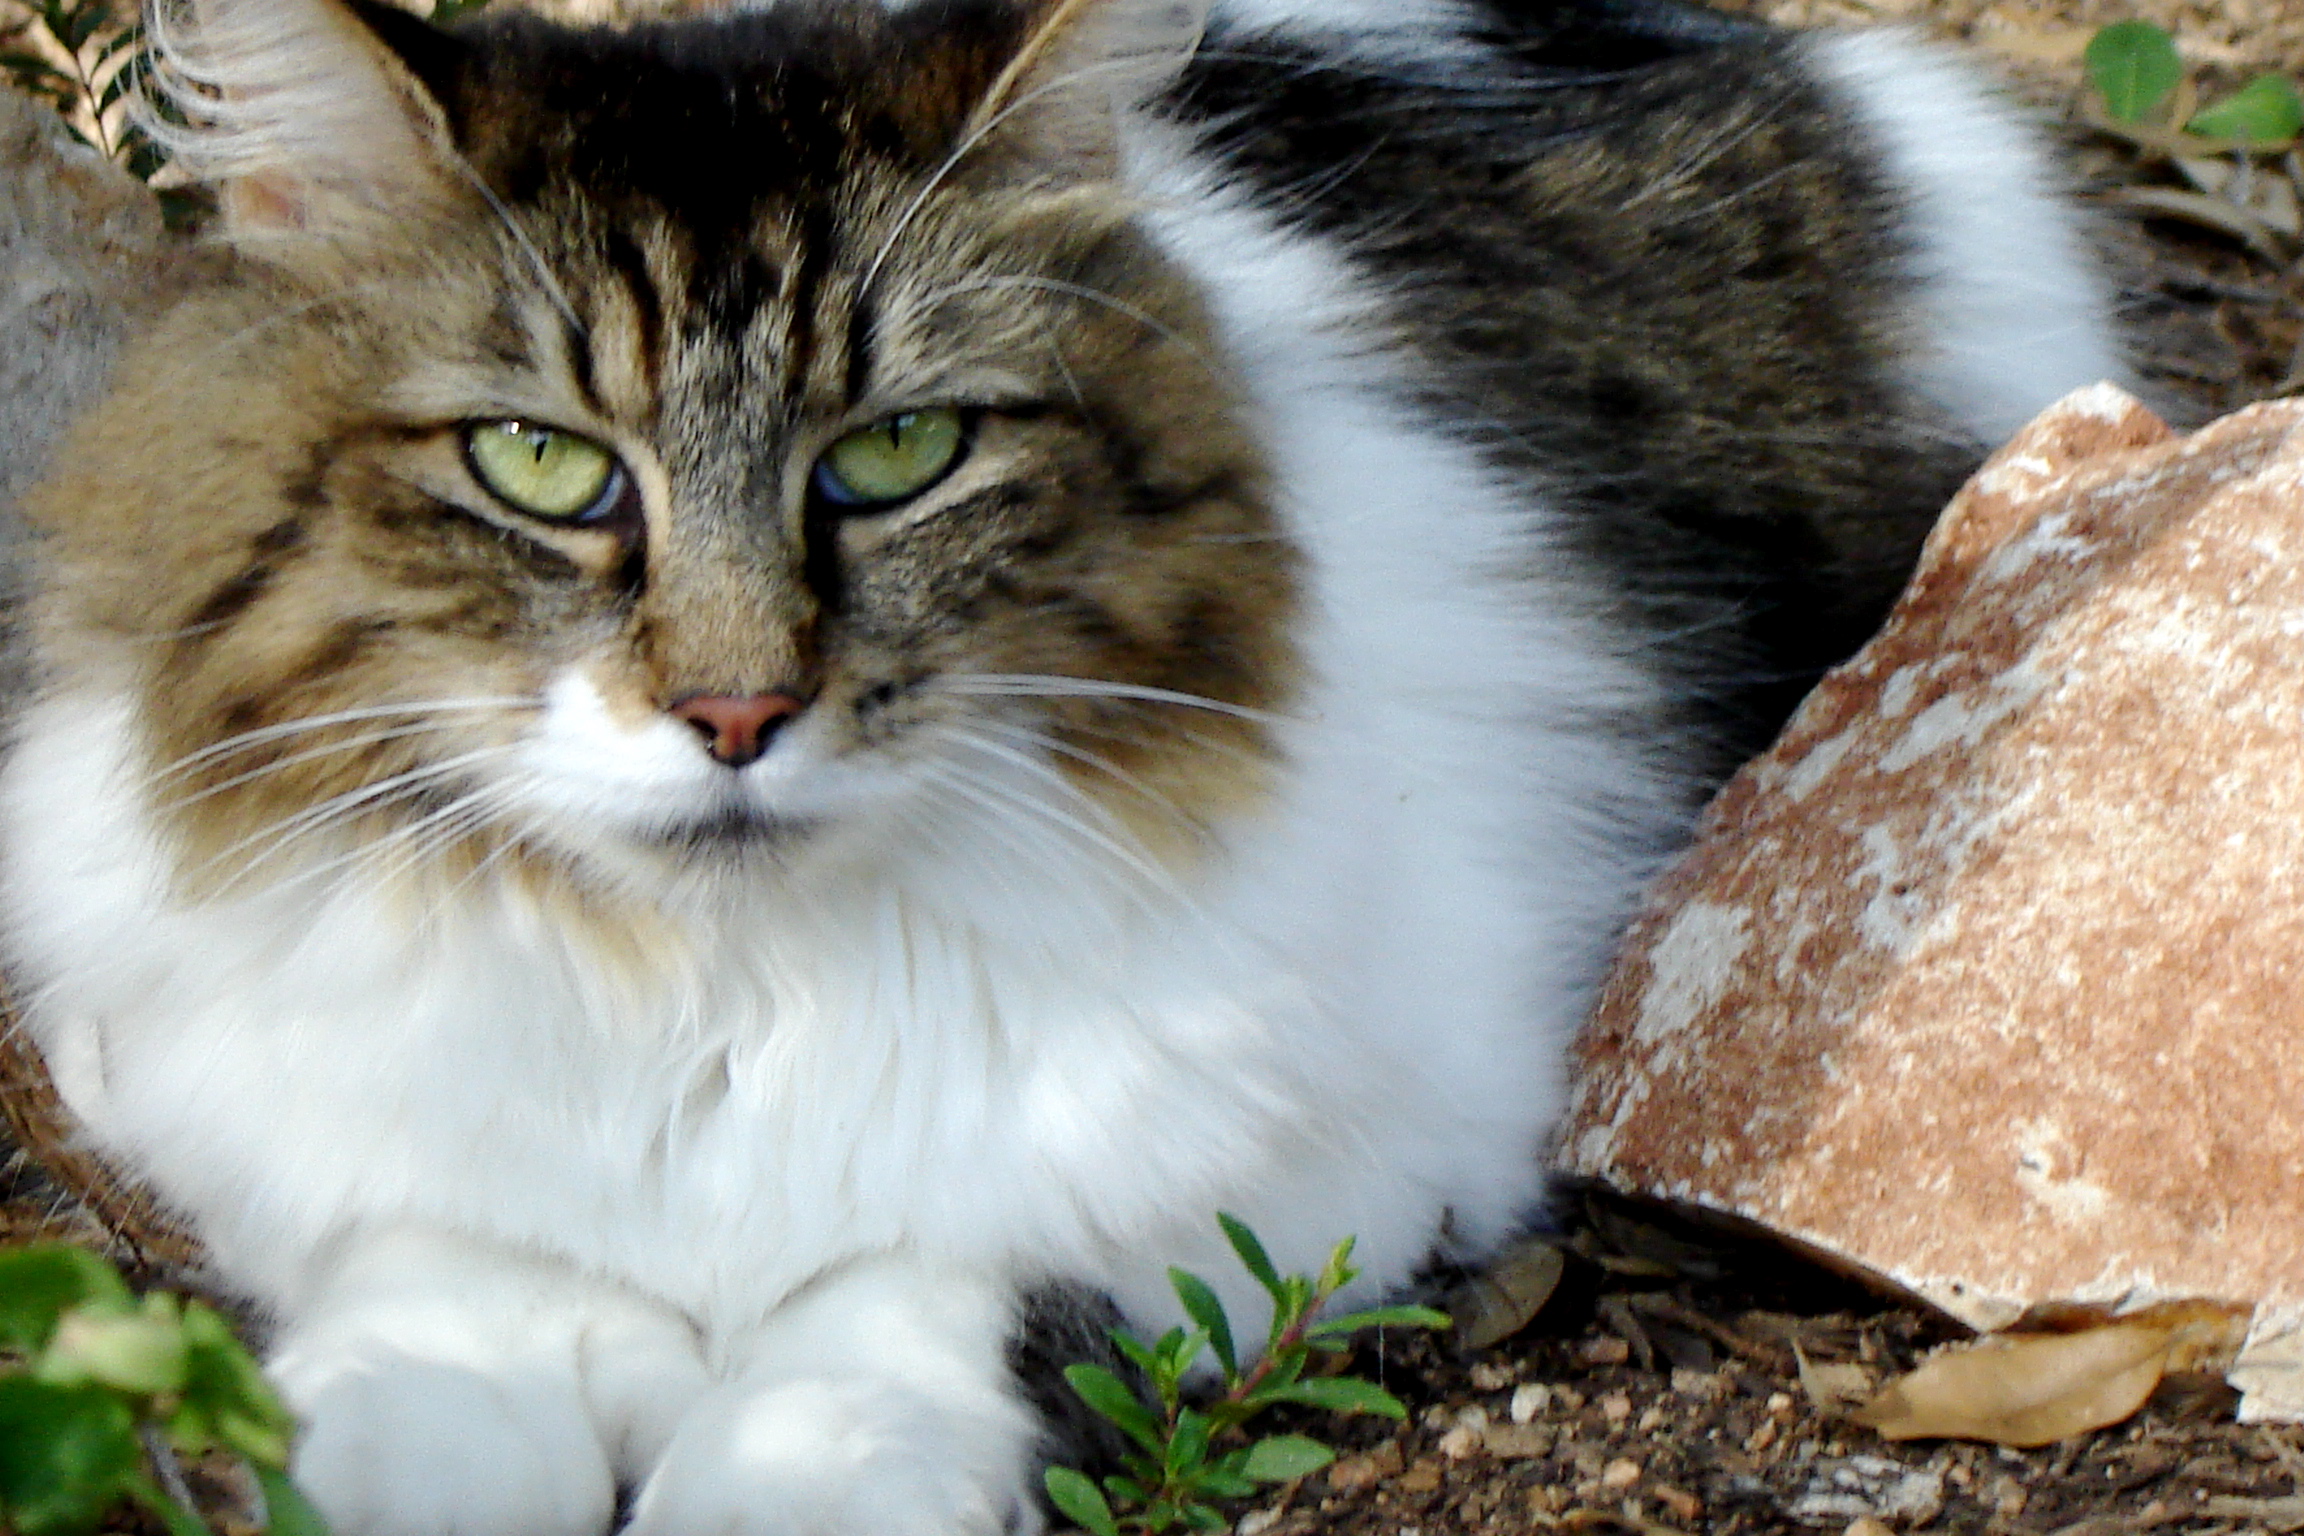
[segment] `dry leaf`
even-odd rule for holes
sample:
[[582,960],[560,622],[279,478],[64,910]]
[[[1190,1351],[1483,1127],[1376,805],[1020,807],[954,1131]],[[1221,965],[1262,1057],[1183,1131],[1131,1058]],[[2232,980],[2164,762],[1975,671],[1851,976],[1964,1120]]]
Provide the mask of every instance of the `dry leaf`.
[[1793,1346],[1800,1384],[1812,1405],[1825,1413],[1839,1412],[1873,1398],[1877,1383],[1873,1372],[1863,1365],[1854,1363],[1811,1363],[1796,1339]]
[[1458,1338],[1466,1348],[1485,1349],[1517,1333],[1536,1317],[1557,1289],[1565,1269],[1565,1256],[1559,1246],[1531,1237],[1506,1250],[1488,1269],[1448,1298],[1447,1309],[1455,1319]]
[[2248,1311],[2206,1303],[2179,1303],[2154,1308],[2074,1332],[1992,1336],[1939,1352],[1850,1416],[1890,1439],[1937,1437],[1983,1440],[2016,1447],[2033,1447],[2121,1421],[2139,1409],[2169,1370],[2217,1369],[2232,1358],[2245,1334]]

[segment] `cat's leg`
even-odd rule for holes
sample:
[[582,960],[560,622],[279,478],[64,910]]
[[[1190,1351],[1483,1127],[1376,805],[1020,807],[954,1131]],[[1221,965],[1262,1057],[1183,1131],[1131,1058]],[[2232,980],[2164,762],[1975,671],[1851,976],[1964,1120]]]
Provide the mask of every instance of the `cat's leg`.
[[271,1373],[303,1425],[292,1469],[338,1536],[597,1536],[610,1527],[618,1479],[631,1480],[660,1454],[679,1415],[707,1384],[694,1332],[680,1316],[562,1269],[435,1235],[400,1233],[361,1239],[330,1267],[315,1296],[295,1313],[270,1362]]
[[1038,1434],[1037,1420],[1015,1391],[1006,1353],[1016,1306],[1007,1282],[890,1259],[856,1264],[810,1287],[745,1337],[726,1341],[725,1380],[691,1410],[636,1503],[628,1536],[975,1536],[1036,1529],[1041,1518],[1028,1486]]

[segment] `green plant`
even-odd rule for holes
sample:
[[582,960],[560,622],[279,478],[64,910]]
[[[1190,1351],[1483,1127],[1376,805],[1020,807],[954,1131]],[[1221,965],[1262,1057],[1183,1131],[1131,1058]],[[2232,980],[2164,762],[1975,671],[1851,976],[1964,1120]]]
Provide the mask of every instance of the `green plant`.
[[174,1536],[205,1536],[209,1528],[188,1505],[177,1457],[221,1453],[244,1461],[261,1489],[272,1536],[325,1536],[323,1525],[285,1475],[291,1420],[221,1316],[201,1302],[158,1291],[138,1298],[109,1262],[59,1243],[0,1250],[0,1526],[18,1536],[70,1536],[95,1530],[107,1512],[125,1501],[148,1509]]
[[[1211,1287],[1193,1274],[1172,1268],[1168,1275],[1192,1327],[1174,1329],[1149,1346],[1121,1329],[1111,1334],[1120,1352],[1144,1374],[1151,1396],[1142,1398],[1111,1371],[1088,1363],[1065,1371],[1070,1386],[1093,1410],[1117,1426],[1138,1449],[1123,1457],[1122,1471],[1098,1483],[1073,1468],[1054,1467],[1044,1475],[1049,1497],[1062,1512],[1093,1536],[1153,1536],[1177,1526],[1214,1532],[1227,1524],[1214,1502],[1251,1496],[1260,1485],[1290,1481],[1318,1470],[1334,1459],[1330,1448],[1302,1434],[1249,1437],[1245,1425],[1267,1409],[1284,1404],[1404,1419],[1403,1405],[1376,1384],[1351,1376],[1306,1374],[1316,1353],[1342,1354],[1355,1333],[1378,1327],[1447,1328],[1446,1315],[1422,1306],[1391,1306],[1322,1319],[1324,1304],[1353,1279],[1350,1237],[1337,1246],[1319,1277],[1279,1276],[1255,1233],[1234,1217],[1220,1214],[1218,1220],[1241,1263],[1273,1299],[1273,1317],[1263,1351],[1245,1365],[1225,1310]],[[1223,1391],[1198,1408],[1186,1402],[1185,1380],[1204,1350],[1213,1353]]]
[[2084,59],[2087,80],[2109,125],[2134,130],[2158,130],[2175,136],[2174,149],[2210,152],[2236,147],[2269,153],[2289,147],[2304,130],[2304,101],[2291,81],[2275,73],[2258,74],[2233,93],[2200,108],[2172,36],[2163,28],[2143,20],[2128,20],[2103,27],[2089,40]]
[[[0,71],[15,88],[53,105],[75,137],[150,184],[168,165],[166,153],[137,120],[131,104],[152,66],[144,27],[133,19],[133,2],[126,18],[114,11],[112,0],[0,0]],[[202,203],[192,190],[163,184],[156,189],[171,224],[181,228],[197,219]],[[451,23],[481,10],[490,0],[433,0],[430,16],[435,23]],[[156,109],[173,116],[165,101]]]
[[2119,184],[2107,198],[2149,216],[2180,220],[2236,238],[2268,261],[2284,267],[2304,244],[2304,155],[2298,152],[2299,135],[2304,135],[2304,97],[2284,75],[2263,73],[2203,106],[2199,85],[2187,72],[2171,34],[2150,22],[2130,19],[2095,32],[2086,49],[2082,115],[2093,128],[2125,145],[2139,165],[2152,168],[2180,184]]
[[19,11],[17,23],[0,31],[0,67],[18,89],[50,102],[64,118],[74,136],[146,181],[165,163],[163,154],[126,111],[126,102],[148,66],[142,25],[116,16],[108,0],[4,0],[0,12]]

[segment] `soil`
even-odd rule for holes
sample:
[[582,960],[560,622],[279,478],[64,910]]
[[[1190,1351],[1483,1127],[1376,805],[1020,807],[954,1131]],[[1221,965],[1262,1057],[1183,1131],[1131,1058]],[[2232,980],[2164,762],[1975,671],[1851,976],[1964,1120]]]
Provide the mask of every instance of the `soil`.
[[[1874,1295],[1770,1244],[1709,1229],[1588,1191],[1564,1201],[1565,1280],[1519,1336],[1469,1354],[1422,1335],[1393,1336],[1361,1349],[1355,1368],[1384,1381],[1411,1406],[1408,1426],[1361,1419],[1306,1425],[1345,1453],[1333,1467],[1237,1514],[1236,1536],[1415,1536],[1552,1531],[1698,1536],[1813,1530],[1860,1536],[1905,1531],[2041,1536],[2304,1531],[2304,1428],[2237,1425],[2232,1393],[2213,1380],[2174,1379],[2129,1423],[2032,1451],[1940,1442],[1889,1443],[1843,1416],[1850,1395],[1897,1373],[1961,1330],[1895,1299]],[[2119,188],[2166,179],[2117,143],[2077,127],[2078,55],[2093,27],[2136,14],[2169,26],[2210,87],[2229,87],[2257,70],[2304,68],[2304,0],[1748,0],[1728,6],[1795,22],[1895,19],[1963,39],[1996,55],[2043,110],[2067,118],[2121,276],[2151,403],[2179,424],[2194,424],[2295,385],[2304,296],[2294,250],[2254,250],[2202,227],[2141,218],[2119,205]],[[56,1235],[110,1250],[150,1280],[183,1285],[197,1278],[93,1214],[26,1158],[0,1144],[0,1242]],[[220,1528],[245,1530],[219,1492]]]

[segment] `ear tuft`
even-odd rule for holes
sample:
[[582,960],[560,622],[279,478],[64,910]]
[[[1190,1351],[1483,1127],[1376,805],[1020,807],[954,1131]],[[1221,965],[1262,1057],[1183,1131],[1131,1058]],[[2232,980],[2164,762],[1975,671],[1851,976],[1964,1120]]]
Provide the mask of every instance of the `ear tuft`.
[[148,23],[156,62],[144,117],[147,130],[189,174],[220,189],[226,235],[238,246],[271,250],[282,241],[343,243],[420,213],[457,189],[451,140],[437,103],[358,15],[337,0],[153,0]]
[[1152,99],[1182,72],[1200,45],[1214,0],[1043,0],[1024,44],[986,93],[970,122],[967,137],[970,142],[1015,118],[1031,128],[1034,138],[1076,157],[1108,158],[1120,115]]

